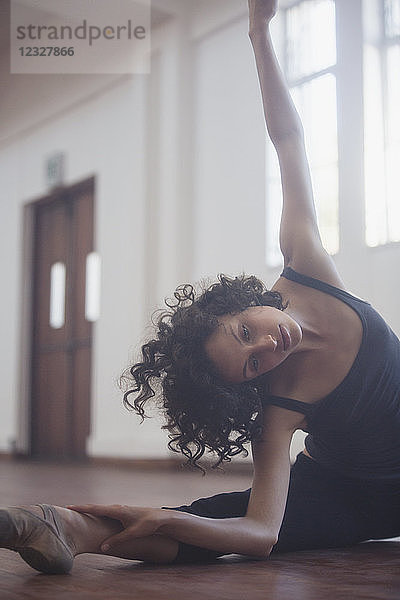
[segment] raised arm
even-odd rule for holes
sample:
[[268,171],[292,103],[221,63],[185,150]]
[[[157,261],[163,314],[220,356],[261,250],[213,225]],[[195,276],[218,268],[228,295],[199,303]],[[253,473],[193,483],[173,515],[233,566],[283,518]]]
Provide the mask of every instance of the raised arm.
[[332,259],[323,248],[318,227],[308,162],[305,149],[303,127],[277,60],[272,43],[270,32],[270,23],[277,10],[277,0],[249,0],[249,35],[254,51],[261,90],[267,130],[277,152],[280,166],[283,194],[283,207],[280,230],[280,245],[286,266],[291,266],[302,273],[319,278],[339,287],[343,286]]

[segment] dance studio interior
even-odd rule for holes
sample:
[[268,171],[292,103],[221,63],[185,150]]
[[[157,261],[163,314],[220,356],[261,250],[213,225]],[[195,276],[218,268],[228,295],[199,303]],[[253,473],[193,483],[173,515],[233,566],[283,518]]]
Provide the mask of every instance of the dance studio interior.
[[[210,452],[201,461],[207,474],[187,466],[185,457],[169,449],[163,406],[155,399],[144,422],[124,405],[122,375],[138,358],[141,347],[152,335],[152,320],[180,283],[210,284],[218,274],[254,274],[271,287],[283,268],[278,235],[282,195],[277,155],[267,135],[254,58],[248,37],[248,0],[147,0],[148,22],[148,47],[142,72],[112,67],[100,58],[93,67],[51,70],[18,66],[28,40],[15,44],[12,11],[34,9],[34,0],[0,0],[0,81],[1,280],[0,443],[1,506],[92,504],[169,507],[189,504],[197,498],[250,488],[253,475],[251,454],[238,456],[214,470],[215,458]],[[400,143],[400,0],[281,0],[271,30],[280,65],[303,123],[321,236],[349,291],[374,305],[396,334],[400,335],[399,293],[400,229],[399,175]],[[353,547],[278,553],[265,560],[229,554],[206,564],[151,564],[96,554],[79,555],[70,574],[49,576],[37,573],[14,552],[1,548],[0,597],[5,599],[102,598],[257,600],[262,599],[396,599],[400,598],[400,538],[367,542]],[[64,19],[65,0],[47,2],[46,18]],[[291,444],[291,461],[302,450],[306,433],[297,431]]]

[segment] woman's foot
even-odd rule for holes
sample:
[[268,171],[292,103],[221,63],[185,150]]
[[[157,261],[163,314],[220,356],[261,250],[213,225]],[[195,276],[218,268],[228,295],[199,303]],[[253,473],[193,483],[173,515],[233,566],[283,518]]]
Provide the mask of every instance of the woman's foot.
[[123,530],[122,524],[115,519],[97,517],[87,514],[83,514],[63,507],[42,504],[31,506],[0,508],[0,547],[16,551],[32,568],[45,573],[67,574],[71,569],[75,555],[86,553],[105,554],[154,563],[167,563],[173,561],[178,551],[178,542],[158,535],[135,539],[122,544],[108,552],[103,552],[100,547],[104,541]]
[[72,538],[66,531],[65,520],[61,518],[59,512],[51,505],[41,504],[30,507],[13,507],[0,509],[0,546],[18,552],[25,561],[33,568],[44,573],[61,574],[68,573],[72,568],[74,556],[78,553]]

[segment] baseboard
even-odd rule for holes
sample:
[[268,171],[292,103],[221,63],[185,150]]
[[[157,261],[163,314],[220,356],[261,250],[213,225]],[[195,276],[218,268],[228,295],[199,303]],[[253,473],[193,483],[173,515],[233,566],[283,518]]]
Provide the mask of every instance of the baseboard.
[[13,460],[14,456],[12,453],[4,451],[0,451],[0,460],[3,461],[9,461]]
[[139,459],[123,457],[90,456],[87,460],[89,463],[95,466],[109,466],[136,470],[151,471],[165,470],[170,471],[175,471],[180,469],[181,461],[174,458],[147,458]]
[[[135,470],[148,471],[166,471],[177,472],[198,470],[186,464],[184,457],[178,456],[176,457],[139,459],[120,457],[110,457],[92,456],[88,458],[89,463],[98,466],[110,466]],[[209,473],[215,472],[216,473],[221,472],[243,474],[252,474],[253,470],[253,466],[251,462],[246,461],[226,463],[221,467],[212,469],[215,461],[201,461],[202,467]]]
[[[139,459],[123,457],[90,456],[85,459],[81,459],[76,461],[72,460],[41,459],[33,458],[23,454],[6,452],[0,452],[0,461],[26,461],[38,463],[79,464],[96,466],[101,467],[108,467],[121,468],[140,471],[167,471],[171,472],[196,471],[193,467],[189,467],[182,456],[161,458],[143,458]],[[200,463],[207,473],[226,473],[251,475],[253,471],[253,464],[249,461],[241,461],[237,460],[230,463],[224,463],[222,467],[213,468],[214,460],[204,461],[204,460]]]

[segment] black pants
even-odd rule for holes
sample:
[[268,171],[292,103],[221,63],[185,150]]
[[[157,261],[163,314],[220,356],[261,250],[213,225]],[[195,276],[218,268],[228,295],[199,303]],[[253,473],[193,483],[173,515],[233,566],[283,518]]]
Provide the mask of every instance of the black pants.
[[[313,460],[301,453],[292,467],[286,508],[278,541],[272,552],[277,552],[350,546],[370,539],[381,539],[400,536],[400,483],[386,483],[345,478],[321,466]],[[244,516],[246,512],[251,489],[245,491],[219,494],[215,496],[194,501],[191,505],[175,507],[175,510],[217,519]],[[200,562],[212,560],[222,554],[216,552],[181,543],[176,562]]]

